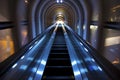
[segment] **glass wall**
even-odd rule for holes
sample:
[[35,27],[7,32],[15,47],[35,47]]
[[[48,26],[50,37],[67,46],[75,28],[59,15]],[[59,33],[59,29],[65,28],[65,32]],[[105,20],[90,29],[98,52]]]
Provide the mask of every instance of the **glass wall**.
[[0,30],[0,62],[4,61],[4,60],[14,53],[14,46],[13,42],[12,37],[11,29],[3,29],[5,30]]
[[120,30],[110,29],[104,29],[105,36],[105,40],[104,51],[104,56],[111,62],[115,65],[118,66],[120,66]]
[[[104,44],[103,53],[100,54],[103,56],[113,64],[119,68],[120,68],[120,30],[114,29],[112,29],[104,28],[104,34],[102,35],[104,39],[104,43],[100,43],[103,44]],[[91,34],[91,44],[95,49],[96,47],[96,37],[97,35],[96,34],[98,26],[92,25],[90,26]]]

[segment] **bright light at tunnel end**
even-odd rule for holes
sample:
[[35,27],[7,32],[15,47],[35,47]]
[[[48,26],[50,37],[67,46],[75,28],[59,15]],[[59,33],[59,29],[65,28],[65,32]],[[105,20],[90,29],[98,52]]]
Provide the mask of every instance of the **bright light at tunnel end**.
[[58,24],[64,24],[64,21],[59,20],[55,22]]

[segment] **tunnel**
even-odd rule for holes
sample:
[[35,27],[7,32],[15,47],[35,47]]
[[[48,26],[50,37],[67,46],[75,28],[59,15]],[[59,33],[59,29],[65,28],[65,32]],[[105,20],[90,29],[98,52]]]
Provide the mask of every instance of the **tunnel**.
[[0,80],[119,80],[120,78],[120,21],[120,0],[108,0],[110,1],[104,0],[0,0],[0,70]]

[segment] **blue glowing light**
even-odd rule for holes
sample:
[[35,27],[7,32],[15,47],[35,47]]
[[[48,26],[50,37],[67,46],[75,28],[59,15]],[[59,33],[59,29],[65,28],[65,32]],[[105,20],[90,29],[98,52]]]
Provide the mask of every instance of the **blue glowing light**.
[[83,45],[80,41],[80,45],[82,45],[83,47]]
[[38,70],[37,73],[38,75],[42,75],[43,73],[43,71]]
[[79,64],[84,62],[82,60],[78,60],[77,63]]
[[73,66],[77,64],[76,60],[75,62],[74,60],[72,63]]
[[92,61],[95,62],[95,61],[92,57]]
[[101,72],[102,70],[102,68],[98,66],[98,68]]
[[18,64],[17,63],[13,65],[12,68],[15,68]]
[[63,0],[56,0],[57,3],[63,3]]
[[41,60],[38,60],[35,62],[40,63]]
[[80,69],[81,74],[82,73],[85,73],[89,71],[86,69],[82,69],[84,68]]
[[39,42],[37,41],[34,43],[37,44]]
[[89,51],[85,48],[83,49],[87,52]]
[[24,59],[25,56],[22,56],[21,59]]
[[76,76],[80,75],[80,71],[74,71],[74,75]]
[[91,70],[98,70],[102,71],[102,68],[98,66],[94,66],[96,65],[90,67]]
[[35,66],[33,69],[32,67],[32,72],[36,72],[37,70],[37,68]]
[[33,47],[32,45],[29,49],[29,50],[33,48]]
[[27,60],[32,61],[33,59],[34,58],[28,57]]
[[20,69],[25,70],[27,69],[27,65],[22,65],[20,68]]
[[87,58],[89,57],[85,58],[85,61],[91,61],[91,58]]
[[96,66],[92,66],[92,67],[94,70],[98,70],[98,67]]
[[95,62],[96,61],[92,58],[88,57],[84,59],[86,60],[84,61],[91,61]]
[[47,61],[43,60],[42,59],[41,64],[45,65],[47,63],[45,62]]
[[59,0],[55,1],[58,3],[59,3]]
[[61,3],[63,3],[63,0],[60,0]]
[[28,80],[33,80],[33,78],[31,77],[29,77]]

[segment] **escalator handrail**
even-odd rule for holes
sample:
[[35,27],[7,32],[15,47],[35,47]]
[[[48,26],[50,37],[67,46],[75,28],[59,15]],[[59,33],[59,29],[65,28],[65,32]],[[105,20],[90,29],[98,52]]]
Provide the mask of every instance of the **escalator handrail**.
[[83,44],[90,52],[90,53],[96,61],[107,74],[114,80],[119,80],[120,76],[120,70],[117,68],[105,58],[101,55],[100,54],[99,52],[88,43],[83,39],[69,27],[66,25],[67,27],[66,28],[72,33],[73,33],[78,40],[83,43]]
[[35,38],[28,43],[24,46],[21,48],[16,52],[12,55],[2,62],[0,63],[0,67],[1,71],[0,72],[0,76],[1,76],[8,70],[10,69],[8,68],[11,68],[13,64],[17,62],[26,52],[32,44],[33,44],[38,40],[40,39],[54,27],[54,25],[51,26],[47,29],[45,29],[47,30],[37,36],[35,37],[37,38]]

